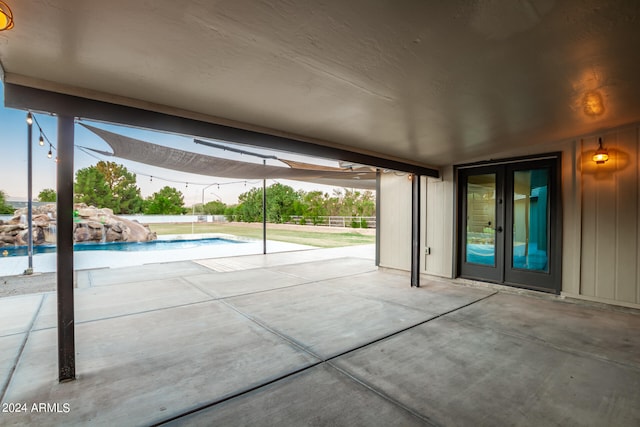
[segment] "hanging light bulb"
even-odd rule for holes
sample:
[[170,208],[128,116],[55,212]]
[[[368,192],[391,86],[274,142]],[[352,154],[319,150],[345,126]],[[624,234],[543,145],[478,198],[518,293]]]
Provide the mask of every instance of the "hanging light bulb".
[[28,125],[32,125],[33,123],[33,117],[31,113],[32,112],[28,112],[26,119],[26,121]]
[[592,158],[595,163],[598,164],[603,164],[608,161],[609,157],[608,150],[602,146],[602,138],[599,138],[599,144],[598,148]]
[[44,146],[44,139],[42,133],[43,132],[40,132],[39,143],[40,146]]
[[153,182],[153,176],[150,176],[150,182]]
[[186,182],[185,187],[186,188],[188,188],[188,182]]
[[50,144],[50,148],[47,154],[47,156],[50,160],[52,157],[52,148]]
[[57,164],[59,161],[58,156],[56,156],[55,161]]

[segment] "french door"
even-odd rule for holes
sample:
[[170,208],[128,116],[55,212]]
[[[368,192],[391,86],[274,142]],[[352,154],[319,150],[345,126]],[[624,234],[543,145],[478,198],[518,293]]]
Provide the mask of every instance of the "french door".
[[552,155],[542,159],[532,160],[528,159],[490,164],[464,166],[458,167],[458,228],[459,232],[458,271],[461,277],[483,280],[550,292],[559,293],[561,288],[561,239],[560,232],[561,220],[559,190],[559,155]]

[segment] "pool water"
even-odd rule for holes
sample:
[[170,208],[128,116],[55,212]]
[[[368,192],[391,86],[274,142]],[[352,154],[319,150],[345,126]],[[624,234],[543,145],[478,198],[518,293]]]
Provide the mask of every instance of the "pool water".
[[[87,242],[74,244],[74,251],[151,251],[181,249],[188,249],[207,246],[246,243],[242,241],[220,238],[203,238],[205,239],[179,240],[157,240],[146,242],[111,242],[105,243]],[[27,246],[0,247],[0,256],[28,256]],[[56,245],[34,245],[33,250],[33,254],[56,253]],[[4,254],[5,249],[8,252]]]

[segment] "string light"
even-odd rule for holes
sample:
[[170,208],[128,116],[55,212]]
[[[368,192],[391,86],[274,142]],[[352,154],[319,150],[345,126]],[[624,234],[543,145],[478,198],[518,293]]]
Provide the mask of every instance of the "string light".
[[[53,151],[56,151],[56,148],[49,139],[38,121],[36,116],[30,112],[28,112],[27,117],[27,123],[30,125],[34,123],[38,128],[40,135],[38,142],[39,146],[44,146],[46,141],[50,147],[46,157],[53,158]],[[56,160],[57,162],[57,157]]]

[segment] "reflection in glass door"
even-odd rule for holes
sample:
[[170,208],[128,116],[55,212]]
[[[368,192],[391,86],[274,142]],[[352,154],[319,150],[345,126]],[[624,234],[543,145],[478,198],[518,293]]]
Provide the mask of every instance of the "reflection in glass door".
[[559,192],[558,155],[539,160],[523,160],[492,165],[472,166],[458,169],[459,195],[459,275],[467,278],[485,280],[552,292],[560,292],[560,232]]
[[466,243],[466,262],[484,265],[495,266],[495,245],[496,193],[496,174],[483,174],[481,175],[472,175],[468,177],[467,188],[467,212]]
[[461,270],[464,277],[477,278],[483,278],[494,281],[501,281],[503,273],[502,263],[504,242],[502,236],[502,180],[503,172],[494,168],[480,168],[460,172],[460,178],[463,183],[464,203],[462,216],[465,220],[461,237],[462,257]]
[[548,169],[532,169],[513,172],[513,222],[512,245],[512,268],[548,272],[548,219],[549,215],[548,208],[548,189],[549,173]]

